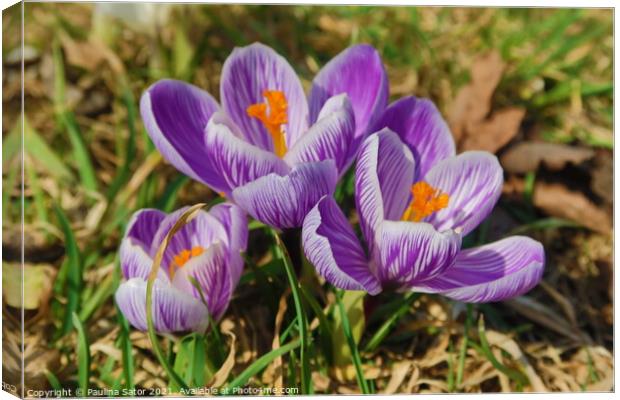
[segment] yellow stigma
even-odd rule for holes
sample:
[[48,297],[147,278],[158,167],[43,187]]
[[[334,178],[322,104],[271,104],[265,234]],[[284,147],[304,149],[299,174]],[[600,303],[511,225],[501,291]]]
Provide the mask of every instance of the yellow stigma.
[[287,110],[288,104],[285,96],[282,91],[272,90],[264,90],[263,95],[267,103],[258,103],[250,105],[246,110],[247,114],[251,117],[256,118],[261,121],[272,137],[274,145],[274,151],[279,157],[283,157],[287,150],[285,139],[285,134],[282,126],[288,122]]
[[436,212],[447,207],[449,200],[449,195],[439,191],[426,182],[420,181],[411,186],[411,192],[413,197],[411,202],[403,214],[401,219],[405,221],[411,221],[418,222]]
[[192,258],[200,255],[204,252],[204,248],[200,246],[195,246],[190,250],[186,250],[188,249],[183,250],[173,257],[173,259],[169,269],[170,278],[172,279],[177,269],[181,268]]

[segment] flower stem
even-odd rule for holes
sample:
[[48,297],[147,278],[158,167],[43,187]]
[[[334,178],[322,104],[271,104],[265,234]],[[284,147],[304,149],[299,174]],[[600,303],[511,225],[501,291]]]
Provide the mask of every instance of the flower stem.
[[172,381],[181,389],[188,389],[189,387],[183,380],[174,370],[166,358],[160,346],[154,326],[153,315],[153,286],[158,275],[158,271],[162,261],[163,255],[172,236],[191,220],[206,204],[200,203],[191,207],[181,215],[165,237],[160,245],[154,258],[149,277],[147,281],[146,300],[146,314],[148,335],[154,352],[160,363]]
[[381,326],[375,333],[364,348],[364,352],[367,353],[373,352],[385,338],[396,323],[410,308],[411,304],[417,300],[420,296],[420,294],[411,292],[404,297],[402,305],[381,325]]
[[280,258],[282,259],[291,288],[291,290],[294,301],[297,317],[298,327],[300,334],[300,348],[301,370],[301,390],[302,394],[311,394],[313,391],[311,379],[310,367],[308,358],[309,350],[307,318],[301,301],[300,286],[287,250],[276,231],[272,230],[272,233],[275,239]]
[[337,289],[336,293],[343,331],[348,343],[351,354],[351,357],[355,368],[358,384],[363,394],[371,394],[368,384],[363,375],[362,364],[358,347],[353,336],[348,316],[344,308],[342,297],[343,292]]

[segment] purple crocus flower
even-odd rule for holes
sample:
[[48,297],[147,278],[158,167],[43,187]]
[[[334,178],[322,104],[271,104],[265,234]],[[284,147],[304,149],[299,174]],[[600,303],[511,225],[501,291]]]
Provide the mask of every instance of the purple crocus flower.
[[335,57],[315,77],[307,100],[297,75],[284,58],[265,45],[256,43],[246,47],[236,48],[224,63],[221,77],[220,94],[221,107],[209,93],[189,84],[172,80],[162,80],[151,86],[142,96],[140,107],[145,126],[155,145],[166,159],[183,173],[225,195],[259,221],[278,228],[299,227],[309,209],[324,195],[332,193],[339,177],[354,158],[361,142],[387,105],[388,93],[387,77],[378,53],[369,45],[352,46]]
[[[243,262],[240,252],[246,249],[248,233],[245,213],[237,206],[227,203],[223,203],[212,207],[209,212],[200,211],[196,217],[174,234],[167,247],[153,289],[153,318],[155,330],[162,333],[185,331],[205,332],[210,314],[214,321],[220,319],[225,311],[242,272]],[[168,215],[155,209],[144,209],[135,213],[129,223],[120,247],[120,262],[124,281],[119,287],[115,295],[116,302],[124,315],[133,326],[141,330],[147,330],[146,309],[146,295],[147,281],[157,249],[171,228],[185,211],[186,206]],[[200,290],[190,281],[191,276],[198,284]]]
[[461,240],[487,217],[500,197],[503,181],[503,171],[495,156],[487,152],[471,151],[456,155],[451,133],[433,103],[428,100],[408,97],[391,104],[374,127],[383,129],[369,136],[361,146],[356,168],[355,199],[361,230],[369,251],[367,255],[345,216],[331,196],[324,196],[309,213],[304,222],[302,236],[305,254],[324,278],[338,288],[352,290],[364,290],[374,295],[387,289],[437,293],[465,302],[483,302],[498,301],[525,293],[540,281],[544,267],[544,249],[540,243],[527,237],[513,236],[479,247],[461,250]]

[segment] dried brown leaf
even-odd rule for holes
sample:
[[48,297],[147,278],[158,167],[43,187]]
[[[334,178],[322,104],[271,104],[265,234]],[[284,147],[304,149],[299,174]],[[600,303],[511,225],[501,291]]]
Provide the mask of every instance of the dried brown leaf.
[[411,367],[412,363],[411,361],[403,361],[394,363],[391,372],[391,376],[386,387],[383,392],[385,394],[392,394],[396,393],[399,388],[404,381]]
[[537,323],[577,342],[581,342],[584,340],[583,333],[578,331],[574,328],[564,319],[557,315],[557,313],[543,304],[536,301],[526,296],[521,296],[504,302],[506,304],[522,315]]
[[612,156],[609,152],[605,152],[596,157],[596,162],[595,166],[592,170],[592,176],[591,187],[594,192],[608,203],[613,204],[613,160]]
[[592,202],[582,193],[568,190],[565,186],[558,184],[549,184],[541,182],[535,185],[533,200],[534,205],[542,210],[549,215],[570,220],[578,223],[594,231],[602,233],[609,233],[612,227],[611,220],[611,216]]
[[593,157],[595,152],[590,148],[570,146],[563,144],[559,144],[540,142],[522,142],[510,148],[501,156],[501,164],[506,171],[516,173],[524,173],[536,170],[541,164],[552,170],[560,170],[565,167],[567,163],[579,164]]
[[508,107],[495,112],[487,119],[480,122],[473,122],[467,126],[467,136],[461,141],[460,148],[462,151],[475,150],[482,150],[494,153],[508,143],[518,132],[525,113],[525,109],[518,107]]
[[517,343],[511,338],[497,331],[487,330],[486,335],[489,344],[497,346],[501,348],[511,355],[514,360],[521,364],[525,373],[528,378],[533,390],[537,392],[548,392],[547,388],[530,363],[527,358],[523,353]]
[[[275,359],[268,367],[263,374],[263,382],[268,384],[273,383],[273,387],[279,389],[283,388],[283,360],[281,356]],[[279,307],[275,319],[274,337],[272,343],[272,350],[277,350],[280,346],[280,332],[282,324],[287,308],[287,298],[290,293],[290,289],[289,287],[281,297],[280,296]]]
[[491,107],[491,99],[494,91],[501,78],[504,68],[504,64],[498,52],[493,51],[476,59],[471,68],[471,82],[463,87],[458,93],[452,106],[448,114],[448,120],[453,134],[457,141],[467,134],[469,125],[477,123],[483,120],[489,114]]
[[217,388],[223,385],[227,380],[235,364],[236,344],[236,337],[233,332],[231,328],[226,328],[225,325],[222,329],[222,333],[230,337],[230,348],[229,353],[226,359],[220,368],[215,374],[212,379],[211,387]]

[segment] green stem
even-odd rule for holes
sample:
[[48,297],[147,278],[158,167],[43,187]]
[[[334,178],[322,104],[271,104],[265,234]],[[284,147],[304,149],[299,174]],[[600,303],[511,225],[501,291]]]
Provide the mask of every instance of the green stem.
[[456,388],[460,387],[463,378],[464,372],[466,353],[468,347],[469,337],[469,330],[471,325],[472,315],[472,307],[471,303],[466,305],[467,309],[466,318],[464,328],[464,335],[462,344],[460,349],[459,356],[459,360],[456,379]]
[[402,305],[381,325],[381,326],[375,333],[364,348],[364,353],[371,353],[376,349],[385,338],[396,323],[402,316],[408,312],[411,306],[420,296],[420,294],[411,292],[404,297]]
[[242,386],[253,376],[255,375],[265,368],[276,358],[291,351],[300,346],[300,340],[295,340],[268,353],[259,358],[247,368],[223,389],[221,393],[229,393],[233,388]]
[[290,257],[286,248],[282,242],[278,234],[272,229],[272,233],[275,238],[280,257],[283,261],[286,272],[291,288],[292,294],[294,301],[300,335],[301,380],[301,390],[302,394],[308,394],[312,393],[312,387],[310,370],[308,356],[308,335],[307,318],[301,301],[300,286],[299,282],[295,274]]
[[371,394],[366,380],[363,375],[362,364],[359,350],[352,333],[350,322],[342,301],[342,291],[338,290],[336,293],[340,315],[342,322],[343,331],[348,343],[356,373],[358,384],[363,394]]

